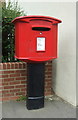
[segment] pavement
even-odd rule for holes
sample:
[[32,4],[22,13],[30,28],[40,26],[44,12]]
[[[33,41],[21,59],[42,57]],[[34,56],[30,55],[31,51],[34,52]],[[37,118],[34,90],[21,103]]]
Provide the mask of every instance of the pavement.
[[35,110],[27,110],[26,105],[26,101],[11,101],[3,102],[2,105],[2,118],[76,118],[76,107],[72,106],[71,104],[67,103],[66,102],[62,100],[57,98],[58,99],[54,99],[50,98],[48,99],[46,99],[45,102],[44,108],[39,109]]
[[0,100],[0,120],[2,119],[2,102]]

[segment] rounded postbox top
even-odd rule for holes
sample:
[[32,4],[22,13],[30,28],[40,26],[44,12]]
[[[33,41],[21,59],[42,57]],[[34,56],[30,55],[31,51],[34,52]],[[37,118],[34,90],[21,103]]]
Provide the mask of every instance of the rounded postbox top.
[[32,16],[23,16],[17,17],[11,22],[15,23],[21,21],[25,22],[29,22],[33,20],[43,20],[52,22],[52,24],[57,24],[62,22],[62,21],[53,17],[46,16],[42,16],[38,15],[39,16],[35,15],[30,15]]

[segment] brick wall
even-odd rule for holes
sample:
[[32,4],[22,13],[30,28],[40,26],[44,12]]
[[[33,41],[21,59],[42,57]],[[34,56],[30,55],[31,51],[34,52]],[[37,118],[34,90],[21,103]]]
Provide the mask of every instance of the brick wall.
[[[14,100],[18,98],[22,95],[24,96],[26,95],[27,83],[27,64],[23,62],[14,62],[12,63],[0,63],[0,100]],[[53,93],[52,90],[52,62],[50,61],[48,62],[46,62],[45,69],[45,96],[51,95]]]

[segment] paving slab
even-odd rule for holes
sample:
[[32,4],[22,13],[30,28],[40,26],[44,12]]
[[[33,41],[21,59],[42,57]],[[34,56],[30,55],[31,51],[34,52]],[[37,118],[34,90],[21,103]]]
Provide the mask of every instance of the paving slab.
[[19,102],[15,101],[3,102],[2,107],[2,114],[3,118],[76,118],[76,107],[72,106],[71,104],[67,103],[64,101],[57,99],[59,100],[53,100],[49,99],[51,100],[46,99],[45,102],[44,108],[39,109],[35,110],[27,110],[26,105],[26,101],[17,101]]

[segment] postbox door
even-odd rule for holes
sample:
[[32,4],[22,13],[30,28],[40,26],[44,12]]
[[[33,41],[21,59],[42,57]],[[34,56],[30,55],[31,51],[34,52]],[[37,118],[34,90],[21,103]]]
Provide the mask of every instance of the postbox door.
[[[53,26],[49,29],[47,29],[43,28],[45,29],[42,28],[40,26],[39,30],[37,30],[37,28],[33,30],[32,30],[30,38],[28,45],[28,48],[30,59],[36,60],[34,61],[41,59],[44,61],[44,60],[50,58],[51,59],[53,58],[51,57],[56,58],[57,54],[57,25],[51,25]],[[41,29],[40,31],[40,27],[41,28]]]

